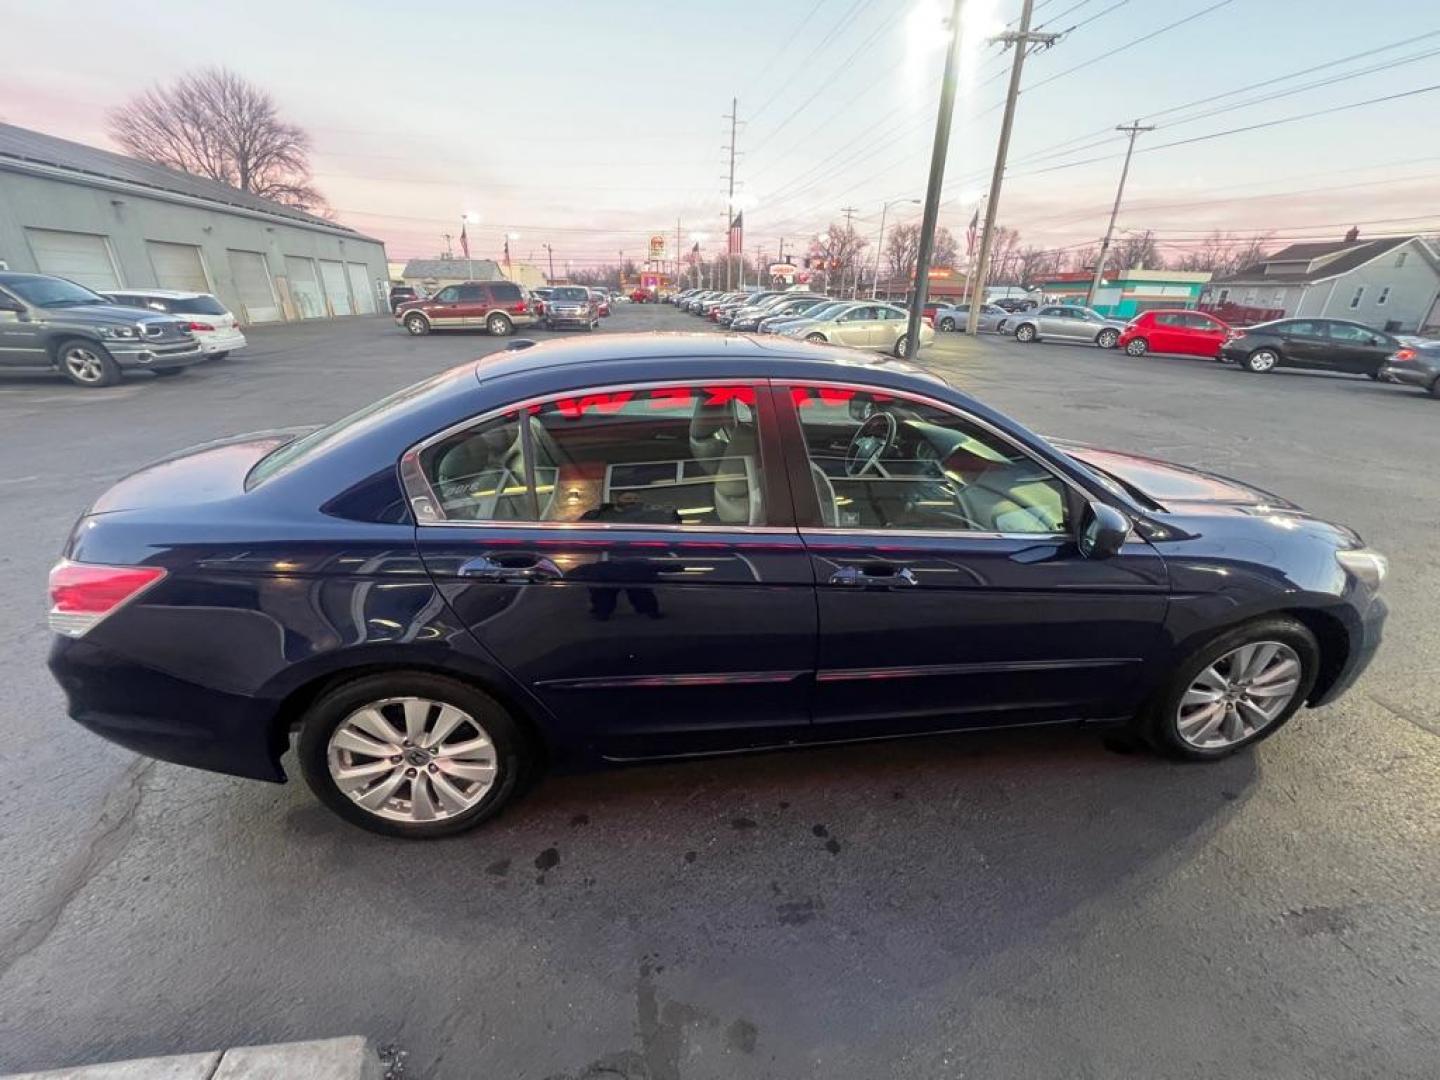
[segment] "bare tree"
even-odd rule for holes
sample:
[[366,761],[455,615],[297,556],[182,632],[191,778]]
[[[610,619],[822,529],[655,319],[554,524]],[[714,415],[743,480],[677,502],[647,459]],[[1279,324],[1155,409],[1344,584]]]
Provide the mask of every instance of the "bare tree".
[[1134,269],[1164,269],[1164,261],[1159,252],[1153,233],[1149,229],[1141,233],[1126,235],[1116,241],[1107,263],[1107,269],[1118,272]]
[[1222,266],[1217,267],[1217,273],[1224,274],[1235,273],[1258,262],[1273,245],[1272,232],[1257,233],[1246,240],[1237,242]]
[[1068,263],[1073,271],[1094,270],[1099,256],[1099,244],[1095,243],[1076,250],[1071,253]]
[[989,268],[986,285],[1013,283],[1018,280],[1015,259],[1018,248],[1020,236],[1018,230],[997,225],[994,230],[991,249]]
[[[888,234],[885,247],[885,257],[888,264],[891,278],[908,278],[913,274],[918,257],[920,234],[920,226],[916,224],[901,224]],[[931,259],[931,267],[954,267],[959,257],[959,245],[949,229],[937,226]]]
[[832,222],[825,233],[821,234],[811,243],[810,256],[823,260],[826,289],[843,290],[859,283],[856,275],[860,274],[861,255],[868,242],[859,235],[853,227]]
[[184,76],[169,86],[152,88],[112,111],[108,118],[109,133],[125,150],[139,158],[224,183],[243,191],[303,210],[324,210],[324,199],[312,185],[309,170],[310,139],[304,129],[281,120],[271,95],[225,68],[209,68]]

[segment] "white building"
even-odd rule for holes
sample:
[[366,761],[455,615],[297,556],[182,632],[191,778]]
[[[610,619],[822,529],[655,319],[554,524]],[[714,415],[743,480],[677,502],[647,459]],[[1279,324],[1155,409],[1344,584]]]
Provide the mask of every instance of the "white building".
[[16,271],[55,274],[99,290],[122,288],[165,288],[212,292],[246,324],[384,312],[388,310],[388,273],[383,243],[341,225],[246,193],[217,182],[18,127],[0,124],[0,264]]

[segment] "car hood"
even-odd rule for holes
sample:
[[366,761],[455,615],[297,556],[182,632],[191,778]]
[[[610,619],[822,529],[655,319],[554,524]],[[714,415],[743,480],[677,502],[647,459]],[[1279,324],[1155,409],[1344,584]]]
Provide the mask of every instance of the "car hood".
[[1140,455],[1056,440],[1054,445],[1072,458],[1113,478],[1169,511],[1182,512],[1188,507],[1198,509],[1204,506],[1299,511],[1297,504],[1250,484],[1212,473]]
[[49,318],[60,320],[75,318],[88,324],[115,325],[129,325],[156,323],[176,324],[182,321],[170,315],[136,308],[106,304],[90,304],[43,309]]

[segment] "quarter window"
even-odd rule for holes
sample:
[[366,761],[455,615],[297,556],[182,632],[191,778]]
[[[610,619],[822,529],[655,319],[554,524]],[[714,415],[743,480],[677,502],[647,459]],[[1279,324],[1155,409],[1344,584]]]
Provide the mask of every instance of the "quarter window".
[[1066,485],[1043,465],[1012,444],[970,420],[934,406],[892,396],[840,388],[796,386],[790,391],[799,416],[823,525],[842,529],[998,533],[1052,534],[1068,531]]
[[489,286],[493,302],[500,303],[511,303],[521,301],[522,295],[519,286],[507,282]]
[[671,526],[752,526],[765,524],[755,392],[749,385],[695,385],[644,389],[610,388],[572,393],[497,417],[429,446],[420,456],[419,467],[438,505],[416,504],[421,520],[499,521],[553,523],[596,523]]

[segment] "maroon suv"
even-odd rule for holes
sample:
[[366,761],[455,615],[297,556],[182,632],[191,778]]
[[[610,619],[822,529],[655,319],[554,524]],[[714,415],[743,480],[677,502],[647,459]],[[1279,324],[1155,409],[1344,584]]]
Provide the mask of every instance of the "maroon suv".
[[439,329],[484,329],[492,335],[509,335],[517,327],[531,325],[537,321],[535,310],[524,290],[512,281],[494,282],[467,282],[446,286],[430,297],[399,304],[393,317],[412,335],[420,336]]

